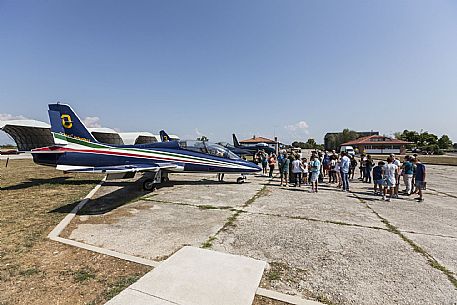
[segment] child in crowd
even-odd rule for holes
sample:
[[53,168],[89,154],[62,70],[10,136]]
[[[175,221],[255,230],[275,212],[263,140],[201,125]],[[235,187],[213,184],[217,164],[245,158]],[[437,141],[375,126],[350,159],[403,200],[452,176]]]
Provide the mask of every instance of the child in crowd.
[[303,181],[304,185],[308,185],[308,174],[309,168],[307,160],[307,158],[302,158],[303,174]]
[[273,173],[276,163],[276,156],[273,152],[268,159],[269,171],[269,177],[271,178],[273,177]]

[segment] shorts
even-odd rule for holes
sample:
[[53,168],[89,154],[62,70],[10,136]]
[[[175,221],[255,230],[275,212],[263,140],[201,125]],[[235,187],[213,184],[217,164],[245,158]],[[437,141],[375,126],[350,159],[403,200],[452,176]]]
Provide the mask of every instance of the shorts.
[[388,187],[392,187],[396,186],[396,182],[395,178],[394,180],[387,179],[385,184],[384,185]]
[[376,180],[375,179],[374,184],[382,186],[386,185],[386,181],[383,179],[378,179],[380,180]]
[[317,182],[319,177],[319,173],[317,172],[312,172],[311,175],[311,182]]
[[425,184],[424,181],[420,181],[416,180],[415,182],[415,186],[419,189],[421,190],[425,188]]

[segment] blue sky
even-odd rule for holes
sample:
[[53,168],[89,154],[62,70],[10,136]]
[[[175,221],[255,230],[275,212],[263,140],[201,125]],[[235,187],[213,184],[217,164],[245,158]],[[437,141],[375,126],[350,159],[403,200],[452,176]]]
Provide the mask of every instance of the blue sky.
[[[91,123],[126,131],[158,131],[163,128],[184,138],[195,138],[201,133],[213,140],[230,140],[233,131],[243,139],[254,134],[269,137],[277,136],[286,143],[311,137],[322,143],[325,132],[350,128],[356,130],[377,130],[386,135],[403,129],[426,130],[440,135],[446,133],[457,142],[457,1],[320,1],[277,0],[249,1],[179,1],[173,0],[147,1],[0,1],[0,118],[19,116],[47,121],[47,103],[59,101],[71,104],[81,117],[96,117]],[[8,140],[2,133],[0,143]]]

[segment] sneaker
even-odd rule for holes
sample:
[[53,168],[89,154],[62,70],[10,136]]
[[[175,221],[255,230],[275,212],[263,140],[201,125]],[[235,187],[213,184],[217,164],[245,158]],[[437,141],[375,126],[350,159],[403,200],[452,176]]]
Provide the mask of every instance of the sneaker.
[[390,202],[391,202],[391,198],[388,198],[387,201]]
[[385,202],[386,200],[386,196],[383,196],[382,198]]
[[418,200],[417,198],[418,202],[423,202],[425,200],[423,198],[419,198]]

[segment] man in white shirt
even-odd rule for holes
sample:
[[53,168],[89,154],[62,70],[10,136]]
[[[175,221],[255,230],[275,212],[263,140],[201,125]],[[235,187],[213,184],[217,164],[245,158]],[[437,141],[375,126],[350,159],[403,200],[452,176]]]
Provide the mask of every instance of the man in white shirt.
[[398,198],[399,187],[400,183],[400,172],[401,164],[400,160],[396,158],[394,154],[389,155],[392,159],[392,164],[396,165],[397,167],[396,185],[395,186],[393,190],[393,196],[396,198]]
[[383,168],[383,176],[386,181],[386,184],[383,191],[383,200],[386,200],[386,197],[387,189],[389,189],[389,193],[390,197],[387,201],[391,201],[392,196],[393,198],[393,193],[395,188],[397,184],[398,170],[398,166],[392,162],[394,162],[394,161],[392,157],[388,157],[387,159],[387,163]]
[[295,187],[297,186],[297,182],[299,187],[301,186],[303,167],[299,155],[295,156],[295,161],[292,161],[292,173],[294,174],[295,182]]
[[350,164],[350,160],[346,152],[341,152],[341,157],[342,155],[340,169],[342,182],[343,190],[344,191],[349,191],[349,180]]

